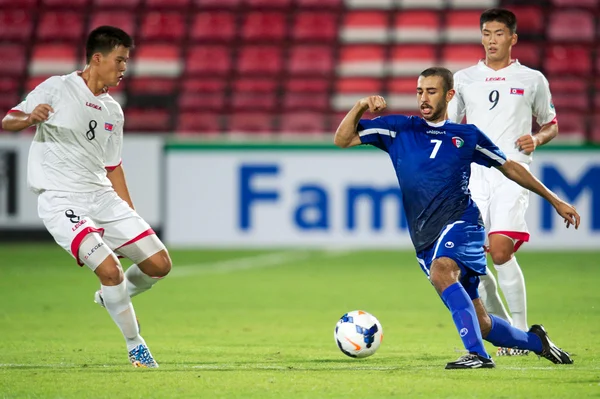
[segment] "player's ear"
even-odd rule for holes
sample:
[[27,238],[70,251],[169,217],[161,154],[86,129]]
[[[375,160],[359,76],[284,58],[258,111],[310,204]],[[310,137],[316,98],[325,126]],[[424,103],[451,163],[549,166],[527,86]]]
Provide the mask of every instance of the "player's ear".
[[450,89],[446,94],[446,101],[449,102],[451,101],[455,94],[456,93],[454,89]]
[[94,53],[91,58],[91,63],[99,64],[101,60],[102,56],[103,55],[99,52],[95,53]]
[[513,46],[517,44],[518,40],[518,35],[515,33],[513,33],[511,41],[511,46]]

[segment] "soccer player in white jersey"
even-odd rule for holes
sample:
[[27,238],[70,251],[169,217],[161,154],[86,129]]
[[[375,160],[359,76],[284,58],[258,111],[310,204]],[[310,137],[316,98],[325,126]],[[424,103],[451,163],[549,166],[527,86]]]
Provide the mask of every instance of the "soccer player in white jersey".
[[[541,72],[528,68],[511,58],[511,47],[517,43],[517,22],[514,13],[503,9],[488,9],[481,14],[480,25],[486,57],[475,65],[457,72],[454,77],[456,94],[449,108],[449,119],[459,123],[466,115],[467,123],[475,125],[489,136],[509,158],[519,162],[527,168],[532,160],[532,154],[535,149],[553,139],[558,133],[557,121],[548,82]],[[514,254],[530,237],[525,220],[529,199],[529,192],[508,179],[496,170],[473,165],[470,187],[473,198],[481,211],[488,232],[489,252],[498,275],[498,283],[506,299],[512,318],[508,314],[499,296],[497,284],[491,271],[481,279],[480,292],[488,311],[509,321],[518,328],[528,330],[526,292],[523,274]],[[497,355],[509,355],[528,354],[522,351],[499,348]],[[531,134],[532,115],[541,127],[537,133]]]
[[[87,64],[82,72],[78,71],[62,76],[51,77],[35,88],[24,101],[9,111],[2,121],[2,129],[18,132],[35,124],[36,132],[30,150],[28,162],[28,185],[38,196],[38,214],[57,243],[74,257],[78,264],[88,266],[100,279],[101,289],[95,293],[95,301],[106,309],[125,337],[129,360],[135,367],[158,367],[140,333],[131,298],[149,289],[171,270],[171,260],[165,247],[150,227],[135,211],[129,194],[121,161],[124,117],[121,107],[108,92],[109,87],[117,86],[124,76],[133,40],[127,33],[115,27],[101,26],[90,33],[86,45]],[[117,255],[128,258],[135,263],[124,274]]]

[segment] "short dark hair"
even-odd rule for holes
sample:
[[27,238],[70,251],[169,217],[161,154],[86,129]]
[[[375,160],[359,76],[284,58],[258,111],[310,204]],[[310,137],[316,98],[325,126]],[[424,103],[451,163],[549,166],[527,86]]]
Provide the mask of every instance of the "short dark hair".
[[86,47],[86,62],[89,63],[93,55],[98,52],[106,55],[119,46],[123,46],[130,49],[134,48],[134,43],[132,38],[124,31],[119,28],[111,26],[100,26],[92,31],[87,38]]
[[442,77],[444,93],[446,93],[451,89],[453,89],[454,84],[453,77],[453,73],[446,68],[442,67],[431,67],[421,72],[420,76],[424,77],[437,76]]
[[505,9],[493,8],[485,11],[481,14],[480,19],[480,31],[483,27],[484,23],[494,21],[499,22],[505,24],[512,34],[516,33],[517,27],[517,19],[514,13]]

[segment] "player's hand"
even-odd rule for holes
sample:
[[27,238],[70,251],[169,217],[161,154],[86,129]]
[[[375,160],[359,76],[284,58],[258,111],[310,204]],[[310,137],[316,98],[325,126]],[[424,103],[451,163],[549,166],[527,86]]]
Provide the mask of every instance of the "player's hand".
[[522,136],[516,141],[516,145],[519,150],[527,155],[531,154],[536,148],[540,144],[535,136],[530,134],[525,134],[527,135]]
[[580,223],[580,215],[576,212],[575,207],[561,200],[555,207],[556,210],[559,215],[564,218],[565,224],[568,229],[570,225],[574,225],[577,230]]
[[51,112],[54,112],[53,108],[47,104],[40,104],[29,114],[28,121],[31,125],[38,124],[46,121],[49,117]]
[[381,112],[386,109],[387,105],[385,99],[381,96],[375,95],[373,96],[366,97],[358,101],[359,105],[364,108],[368,108],[371,113],[377,113]]

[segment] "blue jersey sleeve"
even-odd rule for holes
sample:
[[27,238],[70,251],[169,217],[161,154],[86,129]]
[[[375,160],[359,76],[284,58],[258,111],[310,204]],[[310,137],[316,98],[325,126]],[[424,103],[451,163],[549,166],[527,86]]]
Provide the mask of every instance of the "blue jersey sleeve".
[[385,116],[381,117],[377,117],[373,119],[362,119],[360,120],[357,128],[362,144],[369,144],[377,147],[387,152],[388,152],[397,134],[397,118],[393,116]]
[[476,128],[477,141],[473,157],[473,162],[488,167],[494,167],[503,165],[506,160],[506,156],[491,140],[491,139],[480,130]]

